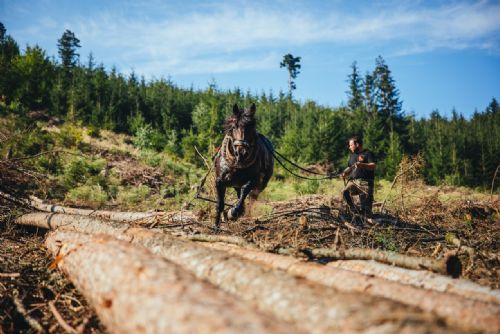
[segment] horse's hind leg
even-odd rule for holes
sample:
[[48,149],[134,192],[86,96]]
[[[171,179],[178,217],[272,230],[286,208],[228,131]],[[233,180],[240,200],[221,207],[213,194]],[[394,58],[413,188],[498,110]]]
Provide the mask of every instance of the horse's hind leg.
[[220,225],[221,214],[224,208],[224,199],[225,195],[226,187],[222,182],[217,181],[216,183],[217,197],[216,211],[215,224],[215,228],[218,229]]
[[253,181],[248,181],[238,192],[238,188],[235,188],[238,194],[239,192],[239,198],[237,203],[234,207],[230,209],[228,213],[228,217],[233,220],[235,220],[241,216],[242,216],[245,210],[244,206],[244,202],[249,193],[251,192],[254,186],[254,182]]

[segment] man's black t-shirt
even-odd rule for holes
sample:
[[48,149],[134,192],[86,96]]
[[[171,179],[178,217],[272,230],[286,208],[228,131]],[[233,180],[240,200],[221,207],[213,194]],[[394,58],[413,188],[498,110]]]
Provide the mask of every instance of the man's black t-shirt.
[[[371,152],[367,150],[363,150],[362,152],[358,153],[351,153],[348,163],[349,168],[357,162],[366,163],[372,163],[376,162],[374,156]],[[374,170],[370,170],[359,168],[355,168],[351,175],[351,178],[356,179],[362,179],[373,182],[374,180]]]

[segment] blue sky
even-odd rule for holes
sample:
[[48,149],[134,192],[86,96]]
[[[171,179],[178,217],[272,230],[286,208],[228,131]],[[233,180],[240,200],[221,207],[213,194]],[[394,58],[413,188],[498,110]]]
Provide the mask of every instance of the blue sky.
[[405,112],[425,116],[437,108],[443,115],[450,115],[452,108],[467,116],[476,110],[483,111],[493,97],[500,99],[500,1],[333,1],[323,0],[285,1],[277,0],[229,1],[174,1],[88,0],[84,1],[20,0],[0,0],[0,20],[24,51],[26,45],[38,44],[51,56],[57,56],[57,40],[67,28],[81,40],[80,59],[85,64],[91,51],[96,61],[109,68],[113,66],[127,75],[133,70],[147,79],[164,77],[183,87],[207,88],[208,83],[215,81],[220,89],[240,88],[254,93],[287,91],[287,71],[278,65],[286,53],[302,57],[302,69],[296,81],[297,88],[293,95],[301,101],[312,100],[324,105],[335,107],[346,103],[347,80],[351,64],[356,60],[362,73],[373,70],[376,56],[382,55],[392,71]]

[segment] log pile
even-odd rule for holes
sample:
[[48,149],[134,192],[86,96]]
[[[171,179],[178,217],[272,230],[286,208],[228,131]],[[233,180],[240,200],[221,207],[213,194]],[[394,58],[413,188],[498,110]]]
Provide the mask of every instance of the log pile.
[[291,326],[259,313],[249,306],[189,273],[173,263],[166,261],[144,249],[105,235],[93,235],[74,232],[57,231],[49,235],[46,241],[47,247],[56,258],[54,265],[62,269],[91,303],[110,332],[121,333],[209,333],[220,332],[241,333],[270,332],[285,333],[296,332]]
[[[498,300],[473,300],[457,294],[426,290],[329,266],[305,263],[300,260],[224,244],[214,244],[210,247],[196,244],[192,241],[185,241],[157,230],[138,228],[126,223],[112,223],[93,218],[70,215],[37,213],[23,216],[16,221],[20,224],[52,229],[77,231],[81,233],[102,233],[143,246],[187,271],[255,307],[262,313],[268,314],[280,322],[290,324],[296,329],[315,333],[338,332],[379,332],[383,333],[456,331],[463,330],[481,330],[487,332],[496,332],[500,330],[500,308]],[[421,309],[434,312],[422,312]]]

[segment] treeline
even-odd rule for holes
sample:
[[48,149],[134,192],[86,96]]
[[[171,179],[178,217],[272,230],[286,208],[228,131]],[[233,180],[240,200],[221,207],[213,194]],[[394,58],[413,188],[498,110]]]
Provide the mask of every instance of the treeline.
[[339,168],[345,165],[347,154],[347,139],[355,133],[364,137],[364,146],[374,152],[379,161],[377,172],[379,177],[394,178],[403,155],[421,154],[425,160],[424,175],[428,183],[489,187],[498,164],[500,155],[500,114],[495,97],[483,112],[475,112],[469,120],[454,111],[449,119],[434,111],[429,118],[420,119],[404,113],[398,90],[389,68],[382,57],[376,58],[374,70],[362,75],[354,62],[349,78],[348,102],[346,106],[332,108],[319,105],[312,101],[300,103],[284,92],[255,94],[238,90],[221,90],[213,83],[203,90],[185,89],[168,80],[162,79],[147,81],[133,72],[127,76],[114,70],[107,71],[103,64],[97,64],[91,53],[85,62],[81,62],[78,52],[80,42],[73,32],[66,30],[58,41],[58,59],[49,57],[39,46],[29,46],[22,52],[14,39],[6,33],[5,27],[0,22],[0,114],[14,113],[23,116],[34,110],[78,124],[86,125],[95,132],[105,129],[132,134],[138,147],[166,151],[196,163],[201,163],[193,147],[210,156],[223,139],[222,124],[235,102],[245,107],[256,103],[259,131],[270,138],[281,153],[301,163],[332,162]]

